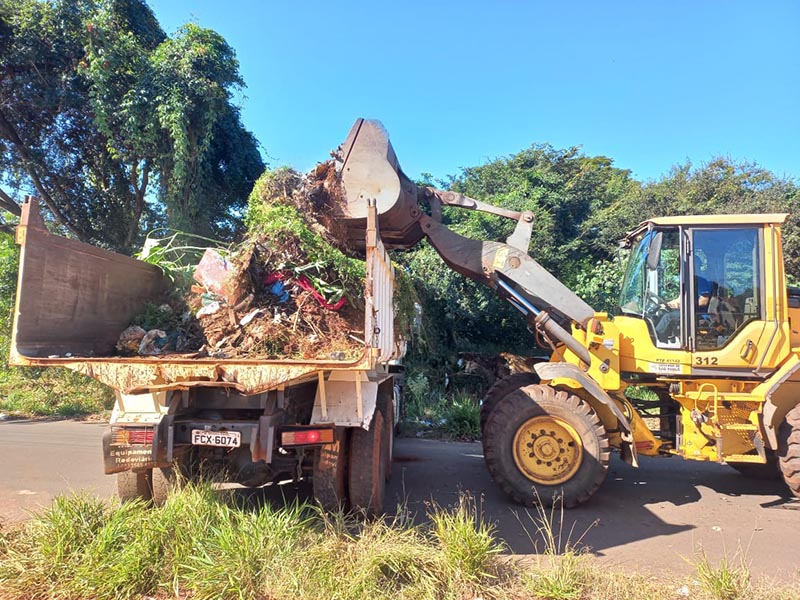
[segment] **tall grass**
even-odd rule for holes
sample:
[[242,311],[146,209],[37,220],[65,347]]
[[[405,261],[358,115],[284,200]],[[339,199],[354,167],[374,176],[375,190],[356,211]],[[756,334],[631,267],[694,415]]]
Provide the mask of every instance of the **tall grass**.
[[[454,508],[431,507],[427,524],[415,525],[402,510],[399,517],[368,521],[343,514],[325,514],[313,506],[295,503],[282,506],[241,506],[232,492],[215,490],[210,484],[188,484],[171,496],[163,506],[153,508],[139,502],[108,503],[86,495],[58,497],[50,507],[14,530],[0,530],[0,598],[118,599],[146,597],[208,599],[216,598],[314,600],[321,598],[342,600],[381,599],[433,600],[492,599],[542,599],[645,600],[680,597],[679,588],[684,587],[697,599],[787,600],[797,598],[794,587],[759,581],[726,595],[705,584],[700,568],[691,581],[657,579],[602,568],[577,549],[579,545],[556,512],[541,512],[534,520],[544,545],[534,566],[500,555],[502,547],[470,497],[463,497]],[[713,581],[722,581],[718,570],[713,570]]]
[[564,523],[564,511],[561,499],[556,498],[549,509],[540,504],[536,504],[537,516],[530,518],[535,528],[535,534],[530,538],[539,557],[536,567],[527,574],[526,588],[538,597],[550,600],[577,600],[582,597],[590,579],[590,570],[585,549],[581,549],[581,542],[588,529],[575,538],[574,525],[567,530]]
[[118,599],[151,595],[173,597],[188,594],[193,598],[338,598],[342,600],[368,598],[461,598],[467,590],[479,592],[490,584],[495,554],[500,550],[490,528],[475,515],[473,503],[465,501],[452,511],[434,509],[431,528],[410,525],[408,519],[365,521],[342,515],[329,516],[308,505],[238,507],[229,493],[216,491],[208,484],[189,484],[174,493],[162,507],[153,508],[139,502],[109,504],[83,495],[57,498],[52,505],[13,534],[0,539],[0,594],[12,597],[60,597]]
[[715,563],[710,560],[703,548],[699,548],[695,554],[694,564],[698,583],[703,590],[714,600],[738,600],[747,597],[751,581],[749,569],[746,564],[746,554],[740,550],[730,559],[725,549],[724,555],[719,562]]

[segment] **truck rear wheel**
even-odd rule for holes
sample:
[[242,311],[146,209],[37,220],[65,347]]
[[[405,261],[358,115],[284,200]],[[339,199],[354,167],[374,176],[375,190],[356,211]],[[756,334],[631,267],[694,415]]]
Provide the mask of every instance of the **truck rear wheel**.
[[610,455],[610,449],[607,434],[600,420],[590,405],[576,395],[544,385],[532,384],[513,391],[501,398],[487,420],[484,432],[484,450],[486,463],[492,477],[502,490],[516,502],[529,506],[539,503],[549,507],[560,498],[564,507],[570,508],[588,500],[605,479]]
[[384,430],[383,441],[384,446],[383,451],[385,481],[391,481],[392,469],[394,434],[395,430],[394,425],[394,405],[392,396],[387,395],[378,399],[377,407],[383,416],[384,422],[383,426]]
[[539,383],[540,379],[535,373],[523,372],[519,373],[514,373],[495,382],[489,389],[481,404],[480,417],[481,430],[483,430],[490,413],[501,399],[513,391],[522,387],[532,384]]
[[167,500],[171,491],[179,484],[175,468],[171,467],[160,468],[156,467],[149,471],[149,480],[151,492],[151,498],[154,506],[162,506]]
[[784,480],[794,496],[800,498],[800,403],[788,412],[778,431],[779,443],[779,464]]
[[341,427],[336,427],[334,431],[334,443],[320,447],[314,456],[312,483],[314,497],[325,511],[334,512],[338,510],[346,510],[348,506],[347,481],[347,451],[348,429]]
[[122,502],[127,502],[139,499],[146,501],[151,500],[151,494],[148,473],[145,471],[137,472],[130,470],[117,473],[116,477],[117,485],[117,492],[119,497]]
[[386,463],[384,454],[386,446],[385,441],[386,434],[383,416],[380,410],[375,410],[369,429],[357,428],[352,430],[349,454],[349,491],[352,509],[364,511],[368,516],[374,516],[382,513],[386,483],[385,469]]

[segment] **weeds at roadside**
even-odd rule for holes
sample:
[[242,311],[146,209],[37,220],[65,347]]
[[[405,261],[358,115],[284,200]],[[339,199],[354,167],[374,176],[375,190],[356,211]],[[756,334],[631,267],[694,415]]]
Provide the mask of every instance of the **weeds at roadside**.
[[418,374],[409,378],[406,387],[406,416],[412,429],[415,425],[432,436],[453,440],[466,441],[478,440],[481,436],[479,399],[472,394],[458,391],[444,395],[432,390],[425,375]]
[[70,418],[101,413],[113,407],[114,396],[109,388],[94,380],[69,370],[57,368],[24,368],[8,367],[0,371],[0,412],[29,417],[63,417]]
[[[574,530],[565,528],[560,509],[542,509],[533,517],[542,553],[534,568],[500,555],[502,548],[491,525],[484,521],[473,499],[464,495],[453,508],[431,507],[428,525],[414,525],[402,506],[397,517],[369,521],[344,513],[323,513],[319,508],[295,502],[274,506],[238,502],[231,491],[214,489],[210,483],[187,483],[156,509],[141,502],[109,503],[82,494],[61,498],[27,522],[0,533],[0,595],[4,598],[77,598],[112,599],[149,596],[203,599],[220,598],[259,599],[270,598],[359,600],[363,598],[421,600],[474,598],[636,600],[674,598],[681,584],[598,567],[579,548],[582,535],[573,541]],[[691,588],[691,596],[704,599],[789,600],[797,598],[793,588],[757,581],[737,595],[716,595],[699,582]]]
[[[537,517],[530,517],[535,527],[535,533],[529,537],[535,550],[539,555],[537,564],[527,578],[526,589],[541,598],[548,600],[576,600],[581,598],[590,578],[590,572],[585,552],[580,549],[581,543],[585,535],[594,524],[590,525],[578,538],[573,541],[574,525],[565,533],[564,520],[563,497],[555,498],[549,510],[537,501],[536,505]],[[542,540],[543,546],[540,551],[538,540]],[[525,528],[521,520],[520,524]]]
[[213,489],[210,483],[188,483],[170,495],[163,507],[149,507],[144,502],[110,503],[83,495],[58,497],[51,506],[19,529],[15,536],[3,536],[0,546],[0,587],[8,597],[61,597],[124,598],[148,595],[202,598],[260,598],[272,596],[303,599],[336,597],[341,599],[380,598],[436,599],[462,597],[466,591],[481,593],[491,578],[499,548],[491,528],[481,521],[472,502],[465,498],[453,512],[438,508],[432,512],[433,527],[412,526],[406,513],[393,520],[365,520],[342,514],[328,515],[311,506],[294,502],[284,506],[237,506],[230,492]]
[[481,438],[480,419],[480,406],[471,395],[463,394],[458,394],[447,401],[442,412],[442,422],[440,429],[446,437],[457,440],[476,440]]
[[441,559],[446,565],[445,571],[451,573],[457,582],[473,584],[496,577],[493,571],[495,559],[504,547],[496,539],[494,533],[494,525],[486,523],[476,506],[474,498],[467,494],[461,494],[457,506],[451,509],[444,509],[438,506],[433,506],[428,514],[431,520],[434,535],[441,551]]
[[716,565],[710,561],[702,547],[698,547],[694,561],[690,561],[694,566],[698,582],[703,590],[714,600],[739,600],[747,597],[751,581],[750,571],[746,563],[746,553],[740,547],[732,558],[728,559],[727,550],[723,551],[723,556]]

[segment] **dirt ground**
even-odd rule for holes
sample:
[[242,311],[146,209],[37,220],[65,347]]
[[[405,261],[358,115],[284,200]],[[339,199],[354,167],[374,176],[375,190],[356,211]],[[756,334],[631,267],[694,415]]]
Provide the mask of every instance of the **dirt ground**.
[[[681,461],[677,458],[643,459],[641,469],[633,469],[614,456],[606,482],[588,504],[563,512],[562,539],[580,543],[606,564],[655,574],[691,572],[688,560],[701,545],[711,559],[730,558],[741,548],[754,575],[764,574],[787,580],[800,569],[800,503],[792,499],[781,481],[750,481],[724,465]],[[0,522],[8,523],[26,518],[26,512],[49,503],[55,494],[82,489],[107,497],[114,494],[115,478],[103,475],[100,441],[104,425],[67,421],[48,422],[0,421],[0,453],[2,468],[0,483]],[[396,441],[393,477],[387,496],[388,508],[402,503],[423,522],[426,508],[432,501],[444,506],[456,503],[460,492],[469,492],[477,499],[486,519],[496,524],[498,534],[514,554],[530,554],[542,545],[536,535],[538,512],[511,503],[497,490],[486,472],[479,443],[454,443],[402,437]],[[310,486],[304,482],[241,492],[274,503],[310,498]],[[556,524],[562,519],[561,513],[555,513]]]

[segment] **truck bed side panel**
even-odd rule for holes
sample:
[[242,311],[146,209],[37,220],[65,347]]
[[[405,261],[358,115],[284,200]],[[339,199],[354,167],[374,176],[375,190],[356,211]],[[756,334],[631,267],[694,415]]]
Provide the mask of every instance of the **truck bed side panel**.
[[140,312],[148,300],[157,299],[166,282],[159,268],[138,260],[49,233],[42,222],[35,202],[27,202],[18,234],[22,244],[12,348],[24,357],[45,357],[56,355],[110,356],[120,333],[129,325],[133,316]]

